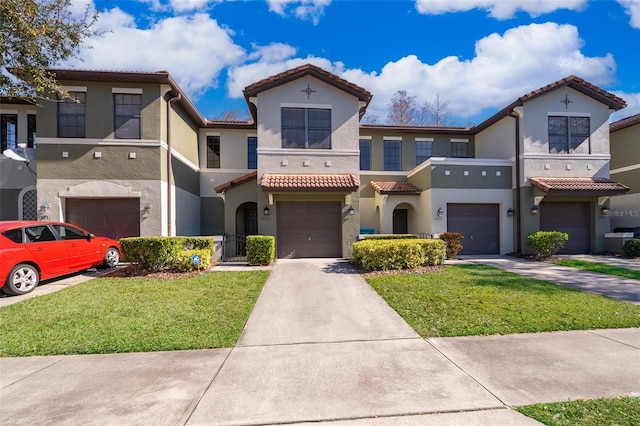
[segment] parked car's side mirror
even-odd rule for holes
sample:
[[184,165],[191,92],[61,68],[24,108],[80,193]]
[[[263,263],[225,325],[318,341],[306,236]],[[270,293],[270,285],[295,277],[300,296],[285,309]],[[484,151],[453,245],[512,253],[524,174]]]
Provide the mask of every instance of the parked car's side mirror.
[[87,240],[89,240],[89,241],[94,238],[95,238],[95,235],[93,234],[88,234],[87,236]]

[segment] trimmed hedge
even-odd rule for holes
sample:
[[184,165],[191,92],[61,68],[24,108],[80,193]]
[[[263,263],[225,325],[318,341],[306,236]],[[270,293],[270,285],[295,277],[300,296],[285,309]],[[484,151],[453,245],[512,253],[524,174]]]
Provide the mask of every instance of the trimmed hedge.
[[537,254],[537,258],[542,259],[549,258],[564,246],[564,244],[568,241],[569,237],[567,233],[556,231],[536,231],[528,234],[528,242]]
[[275,238],[272,236],[262,236],[255,235],[246,237],[246,245],[247,263],[252,266],[265,266],[271,264],[275,258]]
[[389,234],[385,235],[363,235],[363,238],[367,240],[382,240],[403,239],[415,239],[419,238],[419,236],[415,234]]
[[626,256],[633,257],[640,257],[640,241],[639,237],[634,239],[626,240],[623,246],[623,251]]
[[204,262],[205,257],[210,266],[213,249],[213,239],[205,237],[128,237],[120,239],[124,260],[137,264],[146,269],[156,271],[176,267],[180,253],[186,250],[196,250],[202,252],[201,259]]
[[[211,252],[206,250],[183,250],[185,251],[178,252],[174,266],[178,271],[185,272],[197,270],[208,270],[211,265]],[[199,260],[199,264],[194,264],[194,255],[196,255]]]
[[415,269],[421,266],[431,266],[444,263],[446,252],[446,245],[443,241],[435,239],[423,239],[410,238],[406,239],[369,239],[357,242],[352,244],[352,260],[355,266],[367,271],[384,270]]

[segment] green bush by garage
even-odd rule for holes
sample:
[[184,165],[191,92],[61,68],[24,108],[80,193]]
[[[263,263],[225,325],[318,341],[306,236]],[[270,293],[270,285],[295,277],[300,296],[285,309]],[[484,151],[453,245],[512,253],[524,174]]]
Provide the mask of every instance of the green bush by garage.
[[186,271],[198,269],[206,269],[211,265],[214,243],[212,238],[202,237],[129,237],[120,239],[124,260],[136,264],[140,267],[148,270],[155,271],[170,269],[177,269],[181,271]]
[[413,269],[423,266],[431,266],[443,264],[446,257],[446,243],[438,239],[425,239],[412,238],[408,239],[368,239],[352,244],[352,261],[355,266],[365,271]]

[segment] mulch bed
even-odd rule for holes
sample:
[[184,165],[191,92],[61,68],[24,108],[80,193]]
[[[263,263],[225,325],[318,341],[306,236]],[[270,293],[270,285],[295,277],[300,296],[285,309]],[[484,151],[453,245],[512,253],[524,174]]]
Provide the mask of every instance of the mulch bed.
[[129,265],[129,266],[117,268],[101,276],[103,277],[116,278],[150,278],[168,280],[173,280],[193,277],[199,275],[204,272],[208,272],[207,270],[191,271],[185,272],[174,270],[154,271],[146,269],[136,265]]

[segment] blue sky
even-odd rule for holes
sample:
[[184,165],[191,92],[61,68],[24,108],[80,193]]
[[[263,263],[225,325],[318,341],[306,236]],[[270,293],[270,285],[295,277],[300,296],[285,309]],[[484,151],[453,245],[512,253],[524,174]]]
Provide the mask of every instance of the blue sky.
[[436,94],[447,100],[456,125],[477,124],[521,95],[572,74],[576,75],[625,99],[629,106],[613,116],[613,120],[640,113],[640,0],[301,0],[233,1],[173,0],[73,0],[78,8],[91,4],[102,11],[98,27],[106,31],[104,36],[88,42],[92,48],[82,49],[79,59],[60,65],[73,68],[139,71],[169,70],[206,118],[216,118],[224,111],[232,109],[247,110],[242,91],[245,86],[272,75],[306,63],[312,63],[365,88],[374,95],[368,112],[384,121],[389,100],[399,89],[417,97],[418,104],[434,101]]

